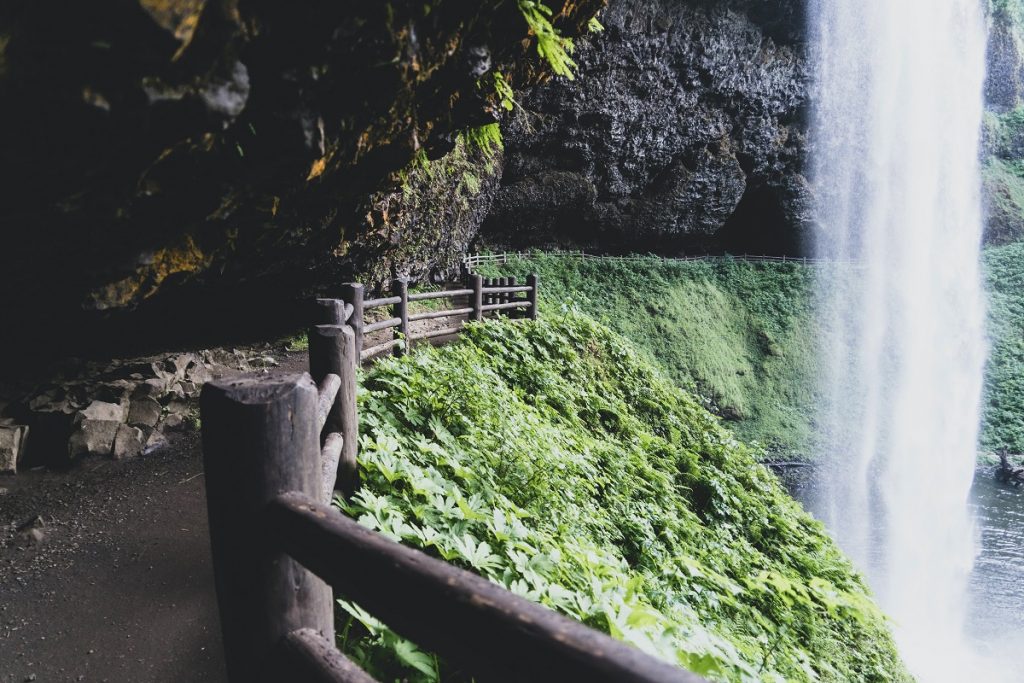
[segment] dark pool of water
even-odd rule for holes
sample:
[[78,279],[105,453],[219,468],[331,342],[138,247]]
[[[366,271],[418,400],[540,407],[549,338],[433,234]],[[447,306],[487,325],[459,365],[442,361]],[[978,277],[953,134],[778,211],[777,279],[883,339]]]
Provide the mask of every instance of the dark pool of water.
[[[966,630],[974,651],[982,657],[988,666],[994,665],[1000,680],[1024,683],[1024,488],[1016,488],[996,481],[993,467],[979,467],[975,474],[970,503],[975,519],[979,545],[974,567],[969,581],[968,608]],[[775,470],[792,496],[806,504],[815,490],[816,470],[812,467]]]
[[976,473],[971,499],[980,538],[980,553],[976,559],[969,590],[968,632],[978,650],[1000,660],[1009,659],[1020,681],[1024,681],[1024,488],[1015,488],[996,482],[991,468],[980,468]]

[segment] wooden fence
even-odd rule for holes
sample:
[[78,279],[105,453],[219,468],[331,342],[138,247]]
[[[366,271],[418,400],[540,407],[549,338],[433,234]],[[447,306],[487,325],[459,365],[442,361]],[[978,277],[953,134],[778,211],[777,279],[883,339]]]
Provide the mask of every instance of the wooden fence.
[[[859,261],[841,260],[833,260],[810,257],[776,256],[742,254],[738,255],[703,255],[672,257],[665,257],[654,255],[596,255],[577,250],[570,251],[544,251],[544,255],[552,255],[562,258],[573,258],[583,260],[591,259],[618,262],[637,263],[654,261],[667,262],[721,261],[729,259],[755,263],[791,263],[805,265],[828,264],[840,264],[861,265]],[[507,264],[512,260],[529,258],[533,255],[529,252],[516,251],[491,254],[468,255],[463,260],[464,272],[471,273],[482,265],[489,264]]]
[[[316,323],[309,333],[310,373],[275,374],[212,382],[205,386],[201,397],[202,435],[212,553],[228,674],[231,681],[299,681],[365,683],[374,680],[335,648],[334,592],[356,603],[402,635],[482,681],[552,681],[696,683],[702,679],[516,595],[491,582],[368,530],[329,505],[336,487],[349,496],[357,485],[356,369],[359,362],[386,351],[405,353],[407,342],[454,334],[458,327],[413,333],[411,322],[464,315],[479,322],[488,313],[520,311],[535,319],[538,281],[534,275],[521,287],[512,279],[487,282],[473,274],[464,288],[410,295],[407,280],[395,281],[389,296],[367,299],[360,284],[347,285],[343,300],[318,299]],[[409,302],[466,297],[468,304],[452,309],[409,314]],[[392,340],[362,349],[363,335],[391,329]],[[390,318],[366,324],[366,311],[390,306]]]

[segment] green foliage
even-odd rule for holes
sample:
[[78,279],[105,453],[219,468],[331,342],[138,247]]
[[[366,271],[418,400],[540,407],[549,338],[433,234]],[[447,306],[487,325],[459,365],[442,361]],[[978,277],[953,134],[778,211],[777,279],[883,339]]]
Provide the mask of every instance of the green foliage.
[[497,123],[492,123],[475,128],[469,129],[460,133],[460,138],[466,146],[481,150],[487,158],[493,158],[496,154],[504,149],[500,125]]
[[309,347],[308,334],[303,332],[285,341],[285,349],[289,352],[299,352],[308,351]]
[[500,106],[507,111],[512,111],[516,103],[513,90],[511,86],[501,72],[496,71],[491,75],[494,91],[498,99]]
[[1024,242],[986,250],[984,259],[989,297],[989,334],[991,342],[991,352],[986,374],[985,409],[982,433],[982,448],[991,451],[1007,448],[1012,452],[1024,452]]
[[603,32],[605,29],[596,16],[591,18],[588,22],[588,30],[593,33]]
[[[378,363],[366,376],[360,397],[362,489],[344,509],[367,527],[473,571],[525,597],[580,620],[651,653],[718,681],[907,681],[882,618],[855,573],[818,524],[782,491],[776,480],[691,397],[670,384],[617,335],[588,319],[571,313],[553,317],[549,307],[546,320],[493,322],[469,326],[459,343]],[[342,648],[381,681],[467,680],[467,676],[409,644],[353,604],[343,601]]]
[[552,10],[541,0],[518,0],[518,6],[531,31],[537,39],[537,49],[540,56],[548,62],[555,74],[563,76],[570,80],[574,80],[577,64],[570,56],[574,50],[574,44],[571,38],[562,36],[550,21]]
[[[708,407],[732,420],[731,425],[742,439],[789,451],[789,458],[805,452],[811,436],[811,419],[817,400],[818,355],[815,341],[819,337],[813,309],[813,270],[796,264],[742,262],[730,259],[694,262],[665,262],[654,257],[634,262],[593,259],[583,260],[540,254],[502,267],[502,273],[523,276],[531,271],[540,274],[542,310],[550,315],[566,304],[573,305],[633,341],[646,359],[659,365],[675,382],[704,396]],[[493,266],[485,274],[498,275]]]

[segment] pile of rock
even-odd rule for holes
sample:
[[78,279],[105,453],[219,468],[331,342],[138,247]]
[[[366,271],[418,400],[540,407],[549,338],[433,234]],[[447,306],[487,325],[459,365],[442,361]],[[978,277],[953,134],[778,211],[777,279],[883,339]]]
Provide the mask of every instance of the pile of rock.
[[204,351],[114,362],[105,365],[85,364],[64,372],[57,378],[33,390],[14,404],[0,406],[0,429],[0,473],[15,473],[19,465],[61,465],[87,455],[97,455],[123,459],[158,450],[167,444],[165,433],[175,429],[195,428],[198,424],[196,401],[203,384],[215,377],[261,369],[277,363],[264,354],[231,350],[227,351]]

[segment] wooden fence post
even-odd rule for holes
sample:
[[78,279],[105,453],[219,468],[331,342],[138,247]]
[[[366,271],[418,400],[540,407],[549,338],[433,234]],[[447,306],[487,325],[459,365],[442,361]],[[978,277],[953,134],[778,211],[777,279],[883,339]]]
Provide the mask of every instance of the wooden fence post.
[[538,319],[538,296],[539,278],[534,272],[527,276],[526,284],[531,288],[527,295],[528,300],[531,304],[528,310],[528,317],[532,320]]
[[470,287],[473,291],[471,297],[470,304],[473,309],[469,320],[478,322],[483,319],[483,313],[482,309],[483,303],[483,296],[482,292],[483,284],[483,277],[475,273],[470,275]]
[[363,304],[365,297],[364,286],[359,283],[349,283],[343,286],[342,297],[346,304],[351,305],[353,309],[349,319],[349,323],[353,330],[355,336],[356,352],[356,357],[359,358],[363,348],[364,307]]
[[[498,304],[504,304],[509,303],[510,297],[509,293],[500,293],[498,299]],[[509,279],[507,277],[499,278],[499,287],[507,287],[509,283]]]
[[201,397],[203,453],[212,555],[228,676],[232,682],[264,680],[274,665],[274,654],[289,633],[299,629],[312,629],[332,643],[334,639],[332,588],[268,542],[262,520],[268,503],[284,492],[300,491],[319,500],[321,489],[320,453],[316,418],[318,391],[308,374],[283,374],[216,381],[205,384]]
[[411,350],[411,344],[409,326],[408,301],[408,278],[399,278],[392,281],[392,295],[401,298],[400,302],[392,307],[392,316],[401,320],[397,331],[403,336],[402,344],[394,346],[394,356],[403,356]]
[[[330,492],[338,487],[347,497],[354,493],[356,482],[358,436],[358,417],[356,403],[357,370],[359,363],[354,332],[349,325],[328,324],[315,326],[308,331],[309,346],[310,372],[315,382],[320,385],[327,376],[332,374],[341,377],[341,386],[329,413],[320,439],[322,468],[325,476],[324,485],[328,504]],[[340,452],[332,435],[341,435]]]

